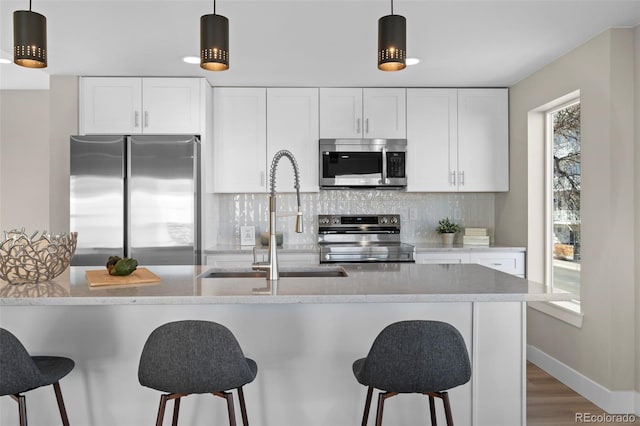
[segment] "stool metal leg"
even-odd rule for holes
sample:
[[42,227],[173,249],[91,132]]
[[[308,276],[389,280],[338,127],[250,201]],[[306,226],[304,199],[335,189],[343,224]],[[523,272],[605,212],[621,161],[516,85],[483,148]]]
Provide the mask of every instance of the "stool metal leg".
[[180,407],[181,397],[177,397],[174,401],[174,406],[172,422],[172,426],[177,426],[178,422],[179,410]]
[[237,389],[238,393],[238,398],[240,403],[241,413],[243,424],[245,426],[249,426],[248,418],[246,408],[245,400],[242,386],[241,386]]
[[381,426],[382,424],[383,411],[384,407],[384,402],[385,400],[394,396],[398,395],[398,392],[386,392],[382,393],[382,391],[379,395],[378,401],[378,405],[376,417],[376,426]]
[[448,393],[446,392],[440,392],[441,397],[443,400],[446,418],[447,424],[447,426],[453,426],[453,422],[450,404],[449,401]]
[[233,402],[233,397],[232,393],[228,392],[214,392],[213,395],[223,398],[227,401],[227,404],[229,419],[230,426],[236,426],[236,422],[234,409]]
[[62,421],[63,426],[69,426],[69,422],[65,406],[63,399],[59,382],[53,383],[54,390]]
[[434,398],[430,393],[428,396],[429,400],[429,404],[431,421],[432,426],[437,426],[437,420],[435,406],[435,402]]
[[19,417],[19,425],[22,426],[27,426],[27,421],[26,402],[26,398],[24,395],[16,394],[15,395],[11,395],[12,399],[13,399],[18,403]]
[[162,426],[166,404],[167,400],[168,400],[170,395],[168,394],[163,394],[160,399],[160,403],[157,416],[156,425],[157,426]]
[[368,421],[369,414],[372,396],[373,391],[373,387],[369,386],[368,388],[366,400],[364,410],[361,426],[366,426]]

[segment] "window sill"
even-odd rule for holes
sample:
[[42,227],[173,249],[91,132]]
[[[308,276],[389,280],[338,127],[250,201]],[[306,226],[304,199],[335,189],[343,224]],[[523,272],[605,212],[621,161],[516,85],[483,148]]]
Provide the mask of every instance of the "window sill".
[[532,308],[569,324],[577,328],[581,328],[583,321],[583,314],[580,310],[580,302],[576,301],[553,301],[549,302],[529,302],[528,306]]

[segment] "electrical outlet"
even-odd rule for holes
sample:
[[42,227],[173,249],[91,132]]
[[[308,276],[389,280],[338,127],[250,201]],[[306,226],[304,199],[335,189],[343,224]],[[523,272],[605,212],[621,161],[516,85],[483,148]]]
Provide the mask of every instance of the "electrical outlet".
[[417,220],[418,216],[418,212],[417,208],[413,207],[409,208],[409,220],[413,220],[411,221]]

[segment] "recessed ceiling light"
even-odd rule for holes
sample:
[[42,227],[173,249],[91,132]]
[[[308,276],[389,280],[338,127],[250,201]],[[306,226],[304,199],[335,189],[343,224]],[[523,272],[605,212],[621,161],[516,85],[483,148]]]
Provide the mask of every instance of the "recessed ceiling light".
[[3,58],[0,58],[0,64],[7,64],[11,63],[11,60]]
[[420,61],[420,59],[418,58],[407,58],[406,61],[406,65],[409,66],[418,64]]
[[200,64],[200,57],[192,56],[187,56],[183,57],[183,59],[184,62],[190,64]]

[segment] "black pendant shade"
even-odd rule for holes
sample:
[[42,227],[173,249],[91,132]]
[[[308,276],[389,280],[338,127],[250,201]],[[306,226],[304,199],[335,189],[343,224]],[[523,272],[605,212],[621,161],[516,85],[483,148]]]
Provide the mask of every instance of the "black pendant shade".
[[43,68],[47,67],[47,45],[46,22],[46,17],[38,13],[31,11],[20,10],[14,12],[13,17],[14,45],[14,62],[18,65],[31,68]]
[[378,22],[378,69],[385,71],[398,71],[406,68],[406,18],[400,15],[391,14],[380,18]]
[[229,21],[225,16],[214,14],[202,15],[200,22],[200,64],[201,68],[212,71],[221,71],[229,69]]

